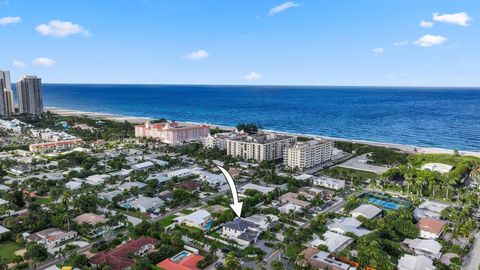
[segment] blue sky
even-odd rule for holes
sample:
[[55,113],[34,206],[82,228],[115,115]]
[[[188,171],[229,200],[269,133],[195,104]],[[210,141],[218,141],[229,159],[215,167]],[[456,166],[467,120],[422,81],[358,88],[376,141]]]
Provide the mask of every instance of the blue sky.
[[98,83],[222,84],[350,85],[474,86],[480,86],[480,0],[309,0],[287,1],[259,0],[9,0],[0,0],[0,68],[11,70],[12,77],[16,78],[23,74],[34,74],[42,77],[45,82]]

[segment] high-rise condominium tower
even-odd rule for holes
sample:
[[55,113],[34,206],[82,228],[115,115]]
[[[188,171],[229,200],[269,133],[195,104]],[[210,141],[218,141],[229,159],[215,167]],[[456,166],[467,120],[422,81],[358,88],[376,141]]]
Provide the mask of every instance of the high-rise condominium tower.
[[44,113],[43,104],[42,90],[41,83],[41,79],[34,76],[23,76],[17,81],[16,86],[19,108],[19,113],[33,115],[40,116]]
[[14,112],[13,93],[11,88],[10,73],[9,71],[5,70],[0,70],[0,115],[5,116],[10,116],[15,113]]

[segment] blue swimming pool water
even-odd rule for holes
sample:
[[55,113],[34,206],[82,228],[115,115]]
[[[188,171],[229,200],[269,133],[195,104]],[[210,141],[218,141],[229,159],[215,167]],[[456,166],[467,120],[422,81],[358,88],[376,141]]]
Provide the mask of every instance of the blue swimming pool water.
[[213,221],[209,221],[203,228],[206,230],[212,229],[211,228],[213,225]]
[[178,254],[171,258],[171,260],[176,261],[180,261],[182,260],[189,255],[190,255],[190,252],[184,251],[183,251],[179,253]]

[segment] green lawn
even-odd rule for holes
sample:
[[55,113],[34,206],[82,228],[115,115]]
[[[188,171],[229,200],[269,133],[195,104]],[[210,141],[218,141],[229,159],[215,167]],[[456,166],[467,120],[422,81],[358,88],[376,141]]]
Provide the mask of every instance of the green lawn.
[[159,219],[159,223],[162,227],[166,227],[174,223],[174,219],[178,216],[171,215],[169,216],[168,216],[160,220]]
[[365,171],[352,169],[348,168],[338,167],[333,167],[328,169],[321,172],[321,174],[324,174],[331,177],[338,178],[346,180],[351,180],[352,176],[353,176],[354,180],[356,178],[363,180],[372,179],[374,179],[378,177],[378,175],[372,172]]
[[16,243],[12,241],[6,241],[0,243],[0,261],[9,263],[13,262],[16,257],[15,252],[16,251],[22,248],[21,247],[21,246]]
[[181,211],[181,213],[187,215],[193,212],[192,210],[188,209],[183,209],[185,210]]
[[289,257],[295,257],[302,251],[302,247],[300,246],[289,246],[286,251],[285,254],[286,255]]
[[34,202],[36,202],[40,204],[48,204],[52,202],[52,199],[49,197],[45,197],[47,198],[36,198],[35,197]]

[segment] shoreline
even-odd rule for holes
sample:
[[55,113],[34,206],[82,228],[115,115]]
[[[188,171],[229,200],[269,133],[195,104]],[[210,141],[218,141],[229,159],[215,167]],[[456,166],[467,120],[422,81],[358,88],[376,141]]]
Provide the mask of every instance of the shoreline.
[[[403,152],[411,154],[454,154],[455,150],[435,147],[428,147],[409,145],[390,143],[377,142],[373,141],[353,139],[341,138],[327,136],[308,134],[286,132],[273,130],[263,129],[263,131],[268,132],[293,136],[297,136],[306,137],[326,139],[335,141],[344,142],[359,143],[374,146],[399,149]],[[45,110],[57,115],[66,116],[83,116],[100,119],[123,122],[126,121],[133,124],[142,124],[146,121],[155,119],[150,117],[146,117],[128,116],[109,113],[91,112],[59,108],[46,107]],[[204,123],[185,121],[177,121],[181,123],[192,124],[206,124],[214,128],[216,127],[227,130],[232,130],[236,127],[208,123]],[[480,152],[458,150],[461,156],[469,156],[480,157]]]

